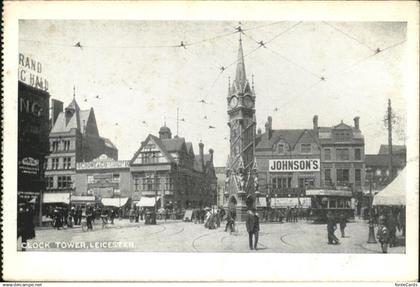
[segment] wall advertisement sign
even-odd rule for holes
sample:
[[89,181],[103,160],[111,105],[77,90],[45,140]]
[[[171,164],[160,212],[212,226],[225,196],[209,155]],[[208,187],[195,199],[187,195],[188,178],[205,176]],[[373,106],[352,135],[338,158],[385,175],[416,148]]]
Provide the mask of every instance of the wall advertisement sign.
[[313,172],[320,171],[320,159],[278,159],[274,160],[269,160],[269,172]]

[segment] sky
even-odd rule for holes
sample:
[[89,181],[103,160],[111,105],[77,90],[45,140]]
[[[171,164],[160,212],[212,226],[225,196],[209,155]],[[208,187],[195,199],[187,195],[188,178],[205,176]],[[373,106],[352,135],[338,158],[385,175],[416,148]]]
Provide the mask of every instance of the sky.
[[[352,126],[354,116],[360,116],[360,128],[365,137],[365,153],[378,153],[380,144],[387,144],[387,132],[383,121],[387,107],[387,102],[390,98],[396,118],[394,144],[404,144],[404,131],[406,112],[404,93],[406,50],[406,22],[278,22],[180,21],[102,21],[58,20],[19,20],[19,52],[42,63],[43,75],[48,81],[51,98],[63,101],[66,107],[72,99],[74,86],[77,101],[81,109],[94,108],[100,135],[108,138],[119,148],[119,160],[131,159],[149,133],[157,135],[160,127],[165,124],[177,135],[177,109],[179,109],[178,135],[193,143],[194,151],[198,153],[198,142],[203,141],[205,150],[213,147],[215,166],[225,165],[229,149],[226,100],[229,77],[234,79],[240,34],[243,42],[247,78],[251,82],[253,74],[256,96],[256,111],[257,127],[263,130],[268,115],[273,116],[273,129],[312,128],[312,117],[318,114],[320,126],[334,126],[342,121]],[[240,26],[244,33],[240,33],[235,28]]]

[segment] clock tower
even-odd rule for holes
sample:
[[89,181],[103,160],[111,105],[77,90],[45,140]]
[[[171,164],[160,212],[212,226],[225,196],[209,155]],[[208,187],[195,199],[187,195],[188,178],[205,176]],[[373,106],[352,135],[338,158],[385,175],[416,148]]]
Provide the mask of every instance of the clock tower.
[[230,151],[229,160],[226,169],[227,176],[226,185],[226,189],[228,193],[227,204],[232,207],[234,205],[238,208],[245,209],[254,205],[254,200],[256,173],[254,170],[256,166],[255,159],[255,139],[256,131],[255,108],[255,94],[253,80],[251,86],[246,75],[243,51],[241,38],[240,37],[236,70],[236,74],[232,84],[229,82],[227,101],[228,125],[230,129]]

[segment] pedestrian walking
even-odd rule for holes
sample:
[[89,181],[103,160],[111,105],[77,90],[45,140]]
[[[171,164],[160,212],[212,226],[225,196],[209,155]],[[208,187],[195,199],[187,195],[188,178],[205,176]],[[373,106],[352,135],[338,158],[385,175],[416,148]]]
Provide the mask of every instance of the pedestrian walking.
[[386,220],[385,216],[381,215],[379,218],[379,222],[377,234],[377,238],[379,242],[381,247],[382,253],[387,253],[388,246],[389,240],[389,230],[387,226],[386,225]]
[[335,218],[331,212],[332,211],[328,211],[327,216],[327,224],[328,240],[328,244],[338,244],[340,243],[338,239],[335,235],[334,233],[336,229],[336,222]]
[[346,237],[345,236],[345,229],[347,221],[347,219],[343,211],[340,215],[339,219],[339,223],[341,235],[342,238]]
[[233,232],[234,230],[234,216],[233,211],[229,210],[228,210],[227,214],[227,218],[226,220],[227,222],[225,228],[225,232],[229,231],[228,230],[228,228],[230,232]]
[[396,245],[396,229],[397,224],[396,219],[392,210],[391,208],[388,212],[387,220],[387,225],[389,232],[389,247],[395,247]]
[[[251,210],[248,210],[246,220],[246,226],[249,237],[249,246],[250,250],[257,250],[258,238],[260,225],[259,227],[259,219],[258,214],[257,214],[255,209]],[[254,238],[254,243],[253,241]]]
[[62,226],[62,213],[61,211],[58,207],[54,209],[53,214],[54,224],[54,228],[58,229],[59,231]]
[[86,217],[87,229],[89,230],[93,230],[93,226],[92,223],[94,215],[94,211],[92,206],[87,206],[86,211]]

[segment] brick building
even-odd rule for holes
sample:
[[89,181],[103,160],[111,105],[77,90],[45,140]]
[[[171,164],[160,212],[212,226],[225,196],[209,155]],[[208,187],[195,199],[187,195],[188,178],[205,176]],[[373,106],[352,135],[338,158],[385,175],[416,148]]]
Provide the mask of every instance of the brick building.
[[[365,163],[367,172],[369,172],[372,177],[372,189],[376,191],[382,190],[384,187],[392,181],[392,177],[390,176],[389,165],[389,156],[388,145],[381,145],[378,154],[367,154],[366,156]],[[392,167],[394,175],[398,175],[398,174],[406,165],[406,146],[400,145],[393,145],[392,148],[393,152],[392,159]],[[370,179],[367,174],[365,184],[367,190],[369,190],[370,183]]]
[[[50,152],[46,159],[46,169],[45,173],[46,185],[46,190],[49,194],[58,192],[72,194],[75,190],[76,163],[81,162],[88,162],[104,154],[116,160],[118,157],[118,150],[109,139],[100,137],[93,108],[86,110],[81,110],[76,101],[74,96],[72,101],[63,111],[61,102],[53,100],[51,130],[49,134],[49,140]],[[44,202],[48,202],[48,195],[47,193]]]
[[159,137],[149,134],[133,157],[130,163],[132,199],[136,201],[143,197],[147,197],[160,199],[160,205],[165,207],[182,208],[205,206],[212,204],[216,198],[216,187],[217,183],[213,163],[213,150],[209,149],[209,154],[204,154],[204,144],[199,143],[199,154],[196,156],[193,149],[192,143],[188,142],[183,138],[177,136],[173,137],[169,128],[163,125],[159,132]]
[[364,137],[359,127],[359,117],[354,117],[354,126],[350,126],[342,122],[335,126],[331,127],[318,127],[318,119],[315,115],[314,120],[314,129],[318,129],[318,135],[321,148],[321,167],[322,171],[321,178],[321,186],[336,188],[350,188],[354,193],[358,193],[362,192],[365,179],[365,148]]
[[[259,191],[263,193],[278,197],[292,197],[304,195],[305,189],[309,187],[317,187],[321,186],[320,167],[321,148],[318,139],[317,133],[315,129],[286,129],[274,130],[272,127],[272,118],[269,116],[265,126],[265,131],[262,135],[259,129],[256,140],[257,143],[255,153],[258,169]],[[305,163],[304,167],[300,168],[300,163]],[[310,169],[305,165],[311,165]],[[287,166],[292,164],[297,166]]]
[[94,197],[96,202],[103,202],[105,201],[115,207],[125,206],[131,197],[131,179],[129,161],[115,160],[102,153],[101,156],[89,162],[80,162],[76,164],[75,189],[74,195],[78,196],[79,201],[83,201],[83,198],[90,198]]

